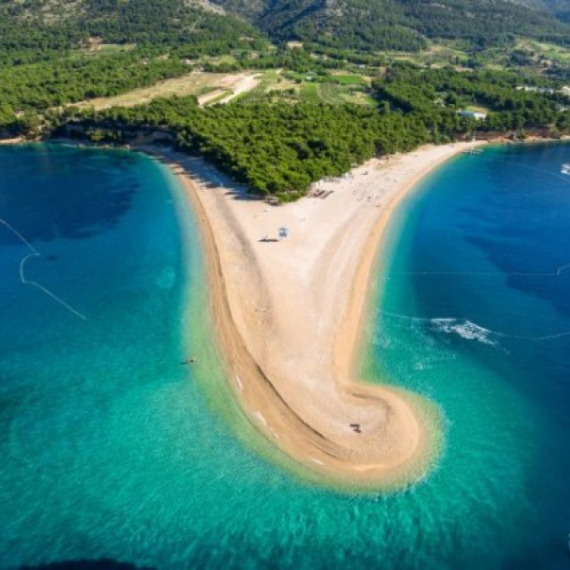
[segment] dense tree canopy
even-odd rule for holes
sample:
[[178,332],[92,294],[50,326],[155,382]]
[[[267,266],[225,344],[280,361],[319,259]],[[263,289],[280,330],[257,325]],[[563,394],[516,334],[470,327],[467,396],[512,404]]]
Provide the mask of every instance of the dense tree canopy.
[[568,42],[570,28],[545,10],[527,8],[524,1],[517,7],[512,1],[498,0],[379,0],[372,2],[364,0],[338,0],[332,3],[315,0],[261,0],[254,2],[245,2],[241,0],[218,0],[219,4],[235,10],[250,18],[275,38],[282,41],[298,39],[329,46],[370,50],[392,50],[415,51],[425,46],[425,38],[438,38],[457,39],[481,46],[499,44],[515,36],[540,38],[562,43]]
[[[185,74],[192,70],[191,62],[202,56],[216,56],[235,52],[248,53],[267,44],[262,35],[250,25],[234,17],[222,15],[174,0],[82,0],[71,2],[67,0],[28,0],[24,1],[0,0],[0,131],[14,132],[30,124],[30,113],[92,98],[110,96],[154,84],[161,80]],[[32,122],[39,122],[36,116]]]
[[[130,108],[115,108],[96,113],[89,112],[65,118],[80,124],[82,129],[98,140],[128,142],[142,129],[167,131],[180,149],[205,157],[237,180],[248,184],[251,189],[262,194],[276,194],[285,199],[301,195],[312,182],[327,176],[337,176],[372,156],[410,150],[425,142],[444,142],[470,136],[477,131],[517,132],[521,137],[525,128],[545,128],[566,132],[570,124],[570,113],[561,106],[562,96],[553,89],[517,84],[515,75],[497,72],[459,73],[452,69],[423,70],[402,66],[390,70],[385,78],[376,82],[374,88],[378,102],[378,109],[347,104],[334,106],[320,103],[298,103],[244,102],[200,108],[194,98],[175,98],[155,101],[149,105]],[[484,105],[489,113],[484,121],[461,116],[458,111],[473,104]]]
[[167,127],[173,134],[179,147],[184,150],[202,155],[239,181],[246,183],[255,191],[263,194],[272,193],[287,197],[300,195],[312,182],[327,176],[337,176],[349,170],[353,164],[361,162],[375,155],[412,149],[429,139],[429,134],[423,125],[401,114],[380,114],[375,109],[349,105],[333,107],[321,104],[243,104],[221,105],[200,109],[192,97],[156,101],[147,106],[106,110],[100,113],[80,117],[86,129],[100,138],[125,142],[140,128]]
[[[200,154],[255,191],[288,199],[301,195],[314,180],[345,173],[351,166],[373,156],[412,149],[425,142],[445,142],[480,132],[523,133],[524,129],[547,129],[551,132],[568,132],[570,124],[567,98],[559,90],[562,83],[503,71],[467,70],[463,67],[431,68],[395,62],[376,50],[385,48],[415,50],[426,45],[426,37],[444,37],[481,44],[507,41],[513,31],[566,42],[560,34],[570,29],[545,14],[516,8],[501,1],[439,0],[435,2],[421,0],[342,0],[328,7],[312,1],[272,2],[271,14],[265,11],[264,2],[234,4],[237,8],[252,7],[248,14],[279,39],[306,39],[305,50],[271,46],[259,31],[235,17],[212,12],[178,0],[49,0],[0,0],[0,136],[19,134],[43,137],[73,124],[74,131],[95,141],[129,142],[141,132],[161,130],[183,151]],[[189,72],[197,65],[213,71],[250,67],[288,70],[278,77],[287,81],[287,90],[295,94],[310,86],[312,94],[328,92],[329,98],[271,98],[268,93],[223,105],[200,108],[194,97],[167,99],[132,108],[112,108],[98,113],[67,108],[68,103],[115,95]],[[363,106],[331,95],[331,84],[359,80],[367,98]],[[333,74],[332,70],[349,66],[356,69],[373,65],[374,84],[366,77]],[[487,114],[485,119],[462,116],[469,108]],[[523,49],[513,56],[528,57]]]
[[449,134],[465,130],[457,111],[474,106],[482,107],[488,114],[487,120],[471,122],[470,130],[504,131],[548,127],[558,123],[563,125],[567,100],[552,86],[546,87],[541,83],[531,85],[518,74],[494,71],[458,72],[452,69],[419,70],[406,66],[392,68],[386,79],[375,83],[376,96],[380,102],[388,103],[391,109],[415,115],[434,132]]

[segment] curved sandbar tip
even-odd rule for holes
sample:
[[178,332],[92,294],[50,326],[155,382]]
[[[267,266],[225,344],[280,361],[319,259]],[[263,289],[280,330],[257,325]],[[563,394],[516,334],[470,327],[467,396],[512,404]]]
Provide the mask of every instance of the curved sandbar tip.
[[[176,172],[181,179],[194,206],[206,252],[207,270],[213,323],[228,372],[228,383],[248,419],[259,433],[303,467],[303,475],[329,486],[368,490],[400,487],[422,478],[437,455],[441,440],[440,418],[435,406],[421,397],[396,388],[361,383],[354,377],[354,356],[359,346],[372,271],[383,232],[396,203],[430,170],[468,146],[462,143],[427,148],[387,161],[373,160],[339,180],[320,183],[318,195],[276,208],[259,201],[234,199],[246,190],[224,180],[221,186],[221,174],[197,159],[176,155]],[[280,227],[288,227],[287,238],[277,236]],[[160,150],[144,149],[160,157]]]

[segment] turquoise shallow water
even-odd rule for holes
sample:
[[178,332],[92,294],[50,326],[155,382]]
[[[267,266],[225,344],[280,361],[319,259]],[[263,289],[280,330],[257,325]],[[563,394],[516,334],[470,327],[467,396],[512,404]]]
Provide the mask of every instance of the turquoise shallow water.
[[[395,494],[357,496],[308,486],[249,450],[249,432],[224,392],[219,365],[204,318],[205,289],[199,245],[192,216],[179,207],[181,191],[165,169],[146,157],[117,151],[100,151],[50,146],[0,148],[0,214],[43,255],[27,261],[24,277],[36,281],[87,317],[82,320],[34,286],[21,284],[17,268],[30,249],[0,224],[0,568],[11,568],[69,560],[109,559],[153,568],[524,568],[568,568],[566,538],[570,525],[569,381],[570,337],[544,338],[570,329],[570,272],[554,275],[570,258],[570,179],[559,174],[562,162],[570,162],[570,148],[560,145],[490,149],[480,156],[460,157],[432,176],[400,209],[377,278],[382,301],[371,318],[365,371],[372,379],[383,376],[434,399],[445,416],[445,452],[435,468],[423,482]],[[179,365],[189,351],[201,354],[198,368]]]

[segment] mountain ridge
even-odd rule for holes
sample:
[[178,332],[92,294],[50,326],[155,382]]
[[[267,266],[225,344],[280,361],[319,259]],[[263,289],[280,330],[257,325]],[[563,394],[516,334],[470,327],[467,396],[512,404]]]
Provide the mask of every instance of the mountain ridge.
[[205,28],[215,39],[219,27],[241,27],[247,33],[246,24],[256,28],[276,42],[306,41],[336,48],[375,51],[387,50],[416,51],[426,46],[430,40],[459,40],[482,46],[497,44],[516,36],[551,41],[562,44],[570,43],[570,0],[432,0],[274,0],[129,0],[4,0],[0,5],[0,19],[4,19],[6,34],[12,24],[41,27],[73,29],[76,35],[97,35],[112,43],[142,42],[169,43],[176,34],[188,36],[207,21]]
[[570,0],[480,0],[476,2],[469,0],[377,0],[370,2],[363,0],[264,0],[255,0],[251,3],[244,0],[216,0],[216,3],[228,11],[236,13],[257,25],[271,37],[284,41],[288,40],[315,41],[340,47],[383,49],[403,49],[418,48],[424,39],[458,39],[479,43],[492,42],[496,43],[506,36],[526,36],[565,43],[570,35],[570,29],[559,14],[570,13]]

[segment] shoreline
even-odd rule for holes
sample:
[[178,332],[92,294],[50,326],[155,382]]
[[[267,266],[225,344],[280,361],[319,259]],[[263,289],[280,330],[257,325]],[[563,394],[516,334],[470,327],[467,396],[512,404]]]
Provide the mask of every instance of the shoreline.
[[22,137],[14,137],[16,138],[4,139],[0,139],[0,145],[12,145],[25,144],[27,141]]
[[[314,356],[323,355],[323,342],[308,347],[305,341],[315,339],[313,330],[299,332],[296,320],[284,327],[282,314],[310,304],[311,290],[326,288],[327,252],[320,251],[315,263],[305,262],[315,284],[301,283],[295,293],[305,291],[305,303],[297,294],[287,300],[288,293],[282,282],[287,272],[278,274],[277,285],[268,277],[275,268],[262,248],[286,248],[286,241],[260,245],[254,234],[264,235],[259,214],[287,213],[298,217],[299,203],[270,208],[260,201],[248,199],[240,188],[200,160],[154,147],[140,147],[135,149],[151,154],[168,165],[183,185],[198,219],[204,248],[213,324],[221,353],[224,357],[228,383],[248,420],[259,433],[323,483],[334,487],[355,490],[375,490],[399,487],[422,478],[439,450],[439,415],[434,405],[420,397],[397,388],[359,382],[354,373],[365,321],[366,306],[370,301],[370,281],[391,213],[424,176],[457,154],[471,147],[470,143],[437,146],[395,157],[393,164],[375,158],[339,180],[319,183],[327,191],[345,193],[341,204],[358,201],[349,194],[359,191],[353,177],[369,176],[365,180],[368,187],[375,187],[379,177],[397,176],[379,204],[359,206],[329,235],[324,248],[337,248],[345,254],[339,261],[342,275],[349,281],[338,294],[333,283],[326,308],[335,308],[320,330],[329,346],[328,361],[315,366]],[[310,356],[299,364],[299,353],[281,354],[284,342],[291,342],[294,336],[299,336]],[[313,197],[301,199],[303,213],[327,203],[334,209],[331,198],[318,203]],[[355,243],[342,244],[344,234],[356,225],[362,226]],[[297,254],[306,254],[306,242],[290,252],[295,263]],[[311,399],[320,396],[325,410],[322,417]],[[355,432],[350,421],[353,416],[361,430]],[[421,168],[415,164],[420,156]]]
[[[361,260],[359,264],[359,270],[356,276],[351,297],[352,301],[352,307],[348,309],[348,327],[351,331],[352,342],[353,346],[359,346],[366,320],[365,315],[369,303],[373,301],[370,297],[369,293],[378,256],[384,245],[386,231],[390,221],[392,213],[397,209],[402,201],[429,175],[458,154],[462,153],[469,147],[465,146],[463,148],[455,149],[448,155],[442,157],[414,174],[412,178],[404,181],[390,199],[383,212],[370,234],[370,242],[366,244],[361,254]],[[352,375],[356,367],[355,354],[351,354],[351,359],[339,359],[339,367],[344,370],[346,376]],[[476,146],[488,146],[487,143],[480,143]]]
[[[456,143],[462,147],[453,150],[419,171],[402,183],[391,198],[372,230],[369,241],[362,250],[357,272],[355,276],[344,326],[339,331],[336,338],[336,366],[342,380],[356,377],[359,367],[359,360],[364,340],[368,309],[372,303],[377,303],[383,295],[383,290],[376,296],[372,296],[372,283],[379,264],[379,257],[386,244],[387,232],[392,215],[406,198],[420,185],[422,181],[436,170],[467,149],[473,147],[472,143]],[[421,397],[411,392],[391,387],[392,390],[400,391],[409,399],[413,400],[417,412],[421,410],[430,425],[426,426],[427,432],[419,433],[418,451],[426,455],[418,460],[421,467],[429,467],[429,463],[437,456],[443,436],[439,426],[440,420],[438,411],[433,403],[422,401]],[[341,348],[347,345],[353,349],[347,355]],[[488,146],[488,142],[479,142],[474,146]]]
[[[182,185],[198,220],[200,238],[204,246],[211,320],[226,373],[226,383],[251,427],[295,464],[289,470],[320,485],[351,491],[373,491],[400,488],[423,478],[441,449],[441,417],[434,403],[400,388],[361,382],[355,373],[364,331],[366,308],[372,300],[369,287],[391,214],[421,179],[452,157],[472,147],[472,143],[455,143],[441,146],[430,146],[386,159],[372,159],[338,179],[316,183],[314,190],[333,194],[324,200],[309,196],[289,205],[272,207],[245,195],[245,189],[233,183],[216,169],[195,158],[156,146],[133,146],[131,150],[148,153],[167,165]],[[296,234],[313,210],[325,210],[314,226],[326,236],[317,241],[311,230],[286,253],[292,239],[261,247],[278,247],[291,258],[290,272],[274,274],[276,262],[259,249],[259,236],[267,234],[267,224],[259,218],[284,214]],[[326,298],[309,317],[320,326],[311,330],[297,330],[306,316],[303,308],[313,305],[319,292],[324,291]],[[308,271],[297,284],[293,295],[283,285],[301,264]],[[329,261],[340,270],[334,278],[328,269]],[[337,215],[342,219],[328,232]],[[296,341],[296,351],[284,350]],[[387,187],[376,196],[379,185]],[[353,430],[353,420],[359,427],[358,433]]]

